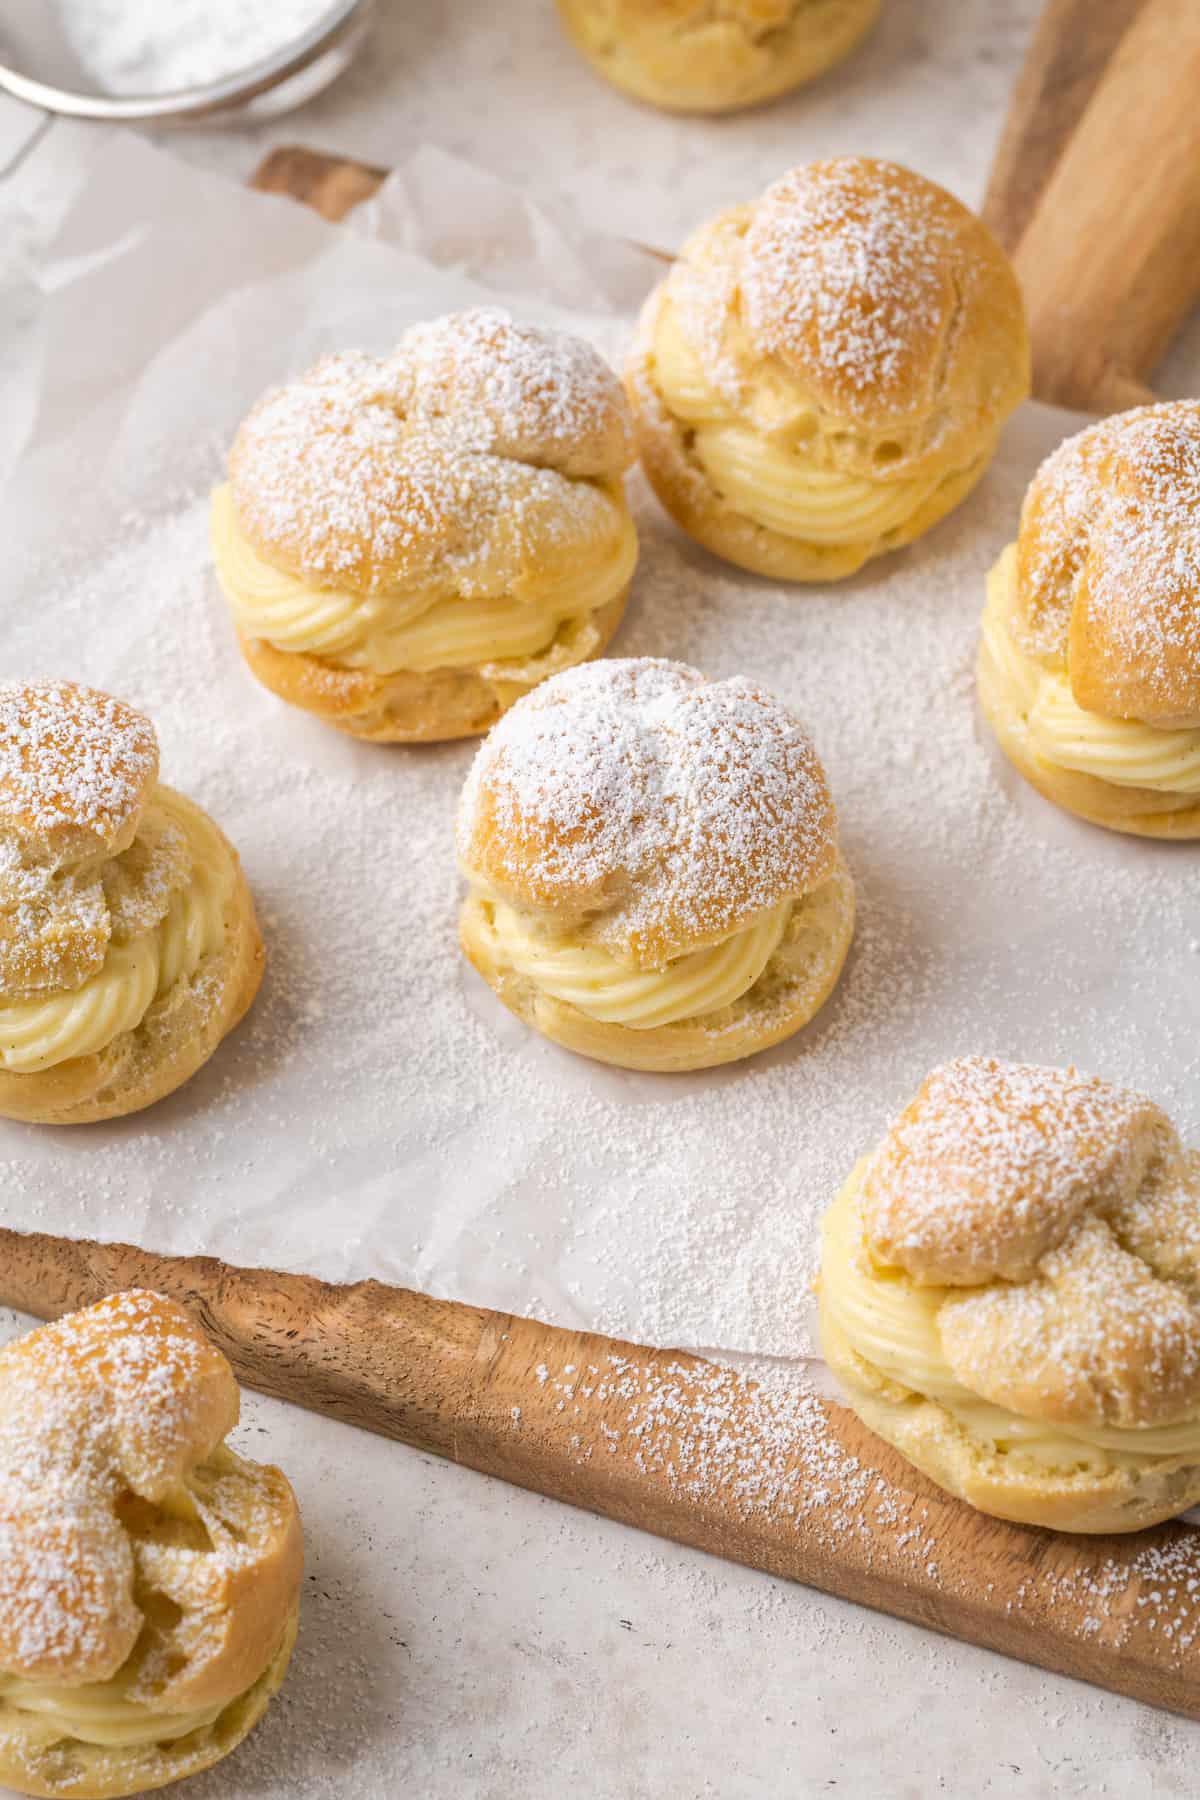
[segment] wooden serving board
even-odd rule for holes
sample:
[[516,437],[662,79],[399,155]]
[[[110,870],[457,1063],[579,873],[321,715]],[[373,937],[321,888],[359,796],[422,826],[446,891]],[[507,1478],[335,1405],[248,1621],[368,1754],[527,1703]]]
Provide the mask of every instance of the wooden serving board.
[[0,1233],[0,1295],[9,1305],[54,1317],[131,1285],[158,1289],[190,1307],[248,1385],[577,1506],[1142,1700],[1200,1718],[1200,1683],[1192,1637],[1200,1632],[1200,1532],[1172,1523],[1131,1538],[1071,1538],[994,1521],[951,1499],[879,1442],[843,1407],[758,1384],[698,1357],[568,1331],[371,1282],[338,1287],[305,1277],[7,1231]]
[[1200,3],[1196,0],[1048,0],[1014,94],[982,211],[1012,255],[1024,289],[1033,338],[1035,394],[1043,400],[1105,413],[1154,399],[1147,382],[1182,321],[1200,300]]
[[[764,1386],[700,1358],[557,1329],[371,1282],[337,1287],[309,1278],[0,1229],[0,1301],[49,1318],[134,1284],[156,1288],[190,1305],[248,1385],[548,1495],[1046,1667],[1200,1719],[1200,1534],[1173,1523],[1132,1538],[1068,1538],[995,1522],[950,1499],[869,1434],[847,1410],[810,1394]],[[1101,410],[1147,394],[1144,384],[1200,285],[1200,0],[1051,0],[1019,83],[987,198],[987,214],[1018,260],[1033,323],[1039,396]],[[292,147],[270,155],[253,180],[337,220],[379,188],[386,171]]]

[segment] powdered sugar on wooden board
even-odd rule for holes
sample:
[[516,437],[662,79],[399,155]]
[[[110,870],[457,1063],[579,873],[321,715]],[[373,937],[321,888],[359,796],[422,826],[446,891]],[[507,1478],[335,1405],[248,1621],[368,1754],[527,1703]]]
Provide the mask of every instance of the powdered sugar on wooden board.
[[[907,1585],[962,1597],[978,1581],[978,1567],[968,1558],[939,1559],[948,1503],[900,1488],[838,1440],[814,1383],[794,1367],[751,1361],[747,1367],[642,1362],[620,1355],[606,1355],[599,1364],[540,1366],[534,1378],[555,1397],[577,1466],[631,1449],[635,1466],[665,1481],[672,1494],[701,1508],[709,1501],[728,1502],[743,1519],[788,1519],[811,1547],[823,1549],[884,1578],[907,1577]],[[1069,1537],[1029,1559],[1030,1571],[1014,1584],[999,1567],[997,1576],[1011,1591],[1004,1611],[1037,1621],[1052,1613],[1058,1632],[1072,1615],[1079,1638],[1100,1636],[1117,1651],[1140,1629],[1159,1634],[1163,1664],[1182,1668],[1200,1637],[1200,1532],[1173,1532],[1128,1540],[1126,1552],[1081,1558]],[[596,1402],[620,1423],[594,1426]]]
[[[4,497],[6,672],[69,675],[110,689],[148,713],[160,733],[162,778],[207,807],[241,852],[268,942],[265,985],[247,1020],[187,1087],[146,1114],[73,1134],[2,1125],[7,1223],[342,1275],[377,1275],[443,1294],[662,1343],[790,1354],[808,1345],[806,1290],[819,1212],[934,1064],[967,1051],[1083,1067],[1149,1092],[1197,1142],[1200,937],[1194,850],[1122,841],[1069,820],[1033,796],[989,747],[974,712],[971,673],[986,569],[1012,535],[1027,478],[1070,421],[1028,409],[978,494],[923,542],[837,589],[779,590],[716,564],[680,538],[635,479],[642,559],[616,653],[678,658],[721,680],[739,674],[775,693],[807,725],[828,777],[861,907],[855,944],[838,990],[807,1031],[762,1057],[699,1077],[636,1076],[585,1063],[530,1036],[468,971],[456,948],[453,814],[473,745],[390,751],[352,743],[267,695],[245,671],[207,568],[206,495],[241,416],[264,388],[344,343],[385,355],[411,320],[472,301],[461,280],[348,238],[282,276],[284,219],[230,193],[228,210],[195,225],[207,254],[236,234],[244,285],[191,324],[147,240],[132,249],[121,329],[144,332],[142,368],[98,403],[65,353],[39,442]],[[55,298],[63,345],[89,321],[91,370],[105,367],[107,319],[88,282],[114,282],[105,268]],[[594,334],[596,323],[503,297],[516,313]]]

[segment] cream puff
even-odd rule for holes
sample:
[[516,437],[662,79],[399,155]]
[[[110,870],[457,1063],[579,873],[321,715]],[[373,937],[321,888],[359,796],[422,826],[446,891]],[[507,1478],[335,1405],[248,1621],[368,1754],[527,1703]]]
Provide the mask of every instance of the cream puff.
[[978,666],[980,705],[1004,752],[1023,776],[1047,798],[1084,819],[1122,832],[1172,839],[1200,838],[1200,403],[1188,399],[1117,414],[1068,439],[1042,464],[1025,498],[1017,540],[1006,548],[989,577]]
[[192,1076],[246,1012],[259,986],[264,958],[252,901],[235,852],[212,820],[192,802],[158,782],[158,743],[151,721],[118,699],[66,681],[34,681],[0,686],[0,1116],[41,1123],[75,1124],[119,1117],[155,1102]]
[[383,742],[449,739],[483,732],[518,698],[548,676],[602,652],[620,622],[637,556],[637,541],[621,478],[634,459],[629,414],[618,379],[594,350],[577,338],[513,322],[504,312],[480,308],[414,326],[386,359],[351,353],[328,358],[299,379],[267,395],[245,420],[232,447],[228,479],[212,496],[212,542],[216,568],[249,667],[270,690],[356,737]]
[[557,0],[561,19],[573,42],[596,71],[632,97],[672,112],[721,113],[766,102],[809,82],[847,57],[877,19],[881,0],[728,0],[718,9],[704,0]]
[[682,664],[651,659],[607,660],[558,675],[522,701],[494,728],[478,752],[460,803],[457,831],[460,864],[470,888],[459,919],[461,944],[470,961],[509,1009],[543,1035],[577,1053],[630,1069],[668,1071],[706,1068],[747,1056],[793,1034],[818,1011],[837,981],[854,929],[854,887],[838,850],[835,812],[820,761],[803,727],[779,702],[744,677],[712,682]]
[[1200,1501],[1200,1152],[1183,1150],[1169,1119],[1146,1097],[1077,1072],[971,1057],[935,1069],[875,1152],[861,1160],[822,1223],[819,1312],[822,1349],[855,1414],[948,1492],[997,1517],[1072,1532],[1123,1532],[1149,1526]]
[[92,1800],[142,1793],[204,1769],[228,1754],[256,1724],[282,1682],[295,1640],[303,1551],[296,1499],[279,1470],[242,1459],[222,1441],[238,1421],[240,1393],[228,1363],[177,1304],[157,1294],[137,1290],[116,1295],[0,1349],[0,1782],[22,1794]]
[[845,578],[871,559],[920,537],[962,500],[980,479],[993,455],[1001,425],[1030,388],[1029,344],[1020,291],[1008,258],[982,222],[943,189],[900,166],[863,157],[844,156],[794,169],[753,204],[725,211],[694,234],[644,309],[627,376],[641,461],[661,501],[684,530],[713,552],[746,569],[787,582]]

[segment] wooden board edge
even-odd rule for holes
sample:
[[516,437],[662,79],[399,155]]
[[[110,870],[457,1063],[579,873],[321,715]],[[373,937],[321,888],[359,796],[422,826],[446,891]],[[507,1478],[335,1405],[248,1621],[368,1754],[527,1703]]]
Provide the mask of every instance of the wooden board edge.
[[993,159],[981,213],[1009,253],[1014,253],[1068,140],[1078,124],[1113,53],[1143,0],[1047,0],[1033,33],[1015,85]]
[[[0,1230],[0,1301],[38,1316],[53,1317],[130,1286],[154,1287],[188,1305],[248,1386],[558,1500],[1071,1677],[1200,1719],[1200,1669],[1148,1601],[1193,1534],[1173,1523],[1130,1539],[1069,1539],[992,1520],[949,1498],[878,1441],[847,1411],[811,1394],[785,1397],[705,1358],[565,1330],[369,1282],[340,1286],[301,1275],[235,1268],[216,1259],[157,1256],[132,1248]],[[1200,1633],[1200,1595],[1185,1610]],[[1091,1595],[1110,1598],[1090,1623]]]
[[249,185],[257,191],[284,196],[307,205],[330,222],[338,222],[375,194],[387,179],[389,170],[291,144],[274,148],[259,164],[249,179]]

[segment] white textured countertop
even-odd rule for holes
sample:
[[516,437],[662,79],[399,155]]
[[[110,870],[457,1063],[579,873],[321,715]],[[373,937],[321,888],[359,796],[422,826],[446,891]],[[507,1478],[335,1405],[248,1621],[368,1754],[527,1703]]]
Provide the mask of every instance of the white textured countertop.
[[[191,1800],[572,1800],[753,1800],[828,1794],[919,1800],[932,1796],[1113,1796],[1121,1800],[1190,1793],[1200,1727],[565,1507],[290,1407],[247,1393],[235,1448],[285,1468],[298,1492],[305,1524],[307,1565],[299,1644],[284,1691],[251,1739],[223,1764],[179,1790]],[[34,1323],[0,1310],[0,1338]]]
[[[252,1395],[247,1397],[241,1448],[284,1466],[301,1496],[308,1543],[307,1597],[297,1658],[283,1696],[247,1747],[186,1790],[193,1800],[509,1796],[687,1800],[687,1796],[962,1795],[1140,1797],[1191,1793],[1199,1727],[615,1526]],[[266,129],[174,137],[177,153],[242,179],[272,142],[296,141],[388,164],[432,141],[541,192],[563,195],[598,226],[667,246],[717,206],[752,195],[787,164],[826,151],[861,149],[904,159],[976,201],[1037,0],[885,0],[883,24],[858,57],[815,89],[762,112],[714,123],[668,119],[633,107],[596,81],[561,40],[548,0],[383,0],[375,41],[356,69],[305,111]],[[1200,363],[1191,347],[1176,355],[1165,388],[1180,392]],[[0,161],[22,127],[0,116]]]

